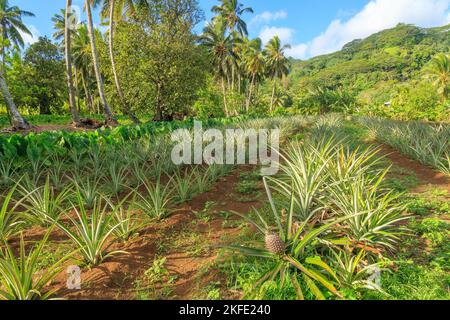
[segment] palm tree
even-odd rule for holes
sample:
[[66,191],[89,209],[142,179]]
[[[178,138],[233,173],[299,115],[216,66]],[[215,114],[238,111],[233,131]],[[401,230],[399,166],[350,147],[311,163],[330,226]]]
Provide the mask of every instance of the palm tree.
[[242,4],[237,0],[221,0],[221,6],[215,6],[212,8],[212,12],[216,13],[225,20],[227,28],[232,32],[236,30],[243,36],[248,36],[247,26],[245,22],[241,17],[245,12],[253,13],[253,9],[249,7],[244,8],[243,4]]
[[228,117],[229,113],[227,102],[227,95],[225,83],[229,78],[231,66],[238,59],[233,49],[233,44],[232,37],[226,34],[226,26],[223,20],[219,19],[214,19],[211,23],[206,26],[200,40],[203,46],[205,46],[209,53],[213,64],[216,70],[216,74],[221,83],[223,93],[224,111]]
[[270,111],[273,111],[274,99],[276,91],[277,79],[283,79],[289,74],[290,70],[290,64],[289,60],[285,57],[285,50],[290,48],[290,45],[286,45],[282,46],[280,38],[277,36],[273,37],[266,46],[264,53],[267,60],[267,64],[268,72],[273,81],[273,87],[271,100]]
[[244,53],[245,69],[248,75],[250,80],[247,98],[246,103],[246,110],[248,113],[251,100],[253,97],[254,90],[256,86],[257,82],[263,78],[266,71],[266,62],[264,54],[262,50],[262,41],[258,38],[251,41],[247,49]]
[[438,88],[438,93],[442,98],[443,103],[450,95],[450,55],[443,54],[439,54],[432,59],[429,66],[425,71],[426,73],[426,77],[432,81],[434,85]]
[[[73,39],[72,52],[74,65],[84,91],[86,104],[91,113],[93,109],[93,98],[90,92],[92,74],[94,73],[93,69],[92,54],[91,46],[88,32],[86,24],[80,24],[74,34]],[[101,36],[100,32],[97,30],[95,30],[96,36]]]
[[139,119],[130,111],[130,107],[126,101],[119,79],[117,71],[114,52],[114,34],[115,22],[121,20],[125,14],[131,14],[135,12],[134,4],[135,0],[103,0],[102,7],[102,17],[109,17],[109,52],[111,63],[114,81],[117,91],[122,107],[123,112],[129,116],[135,124],[140,124]]
[[71,40],[72,36],[71,31],[74,27],[70,25],[72,11],[72,0],[66,0],[65,21],[65,30],[64,34],[65,44],[65,55],[66,67],[67,79],[69,95],[69,105],[72,116],[73,123],[77,126],[81,125],[80,124],[80,118],[77,110],[75,98],[75,91],[72,70],[72,63]]
[[15,46],[20,48],[24,46],[24,41],[22,37],[21,32],[25,34],[32,35],[29,30],[22,21],[22,17],[30,17],[35,15],[33,13],[21,10],[19,7],[15,6],[10,7],[8,1],[9,0],[0,0],[0,21],[1,49],[2,66],[0,68],[0,89],[5,100],[11,125],[12,125],[14,129],[19,130],[29,129],[31,127],[28,123],[21,115],[18,110],[10,93],[5,76],[6,68],[6,48],[7,40],[11,42]]
[[97,84],[99,96],[102,104],[106,122],[106,124],[112,125],[116,125],[117,121],[114,117],[108,104],[106,97],[104,88],[104,84],[100,69],[100,64],[96,45],[95,38],[95,31],[93,23],[93,19],[92,15],[91,6],[97,4],[97,0],[85,0],[85,8],[87,15],[87,24],[91,47],[92,56],[92,60],[94,68]]
[[65,29],[66,25],[65,21],[66,21],[65,15],[66,9],[61,9],[59,14],[55,14],[52,18],[53,26],[55,30],[55,31],[52,36],[56,42],[61,43],[65,36]]

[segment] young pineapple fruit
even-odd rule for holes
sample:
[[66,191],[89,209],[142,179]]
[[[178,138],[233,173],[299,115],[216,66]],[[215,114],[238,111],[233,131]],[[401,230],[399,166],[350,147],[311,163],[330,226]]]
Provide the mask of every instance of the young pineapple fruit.
[[283,241],[278,234],[269,232],[267,232],[265,236],[265,241],[266,249],[273,254],[277,255],[281,255],[285,253],[286,247],[285,243]]

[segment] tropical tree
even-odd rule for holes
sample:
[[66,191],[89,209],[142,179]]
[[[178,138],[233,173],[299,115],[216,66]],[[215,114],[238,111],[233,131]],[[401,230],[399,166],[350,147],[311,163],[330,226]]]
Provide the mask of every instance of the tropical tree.
[[61,43],[65,36],[65,30],[66,22],[65,24],[66,19],[65,17],[66,9],[61,9],[59,14],[56,14],[52,17],[53,27],[55,31],[52,36],[54,40],[58,42],[59,43]]
[[288,60],[285,55],[285,50],[291,47],[287,45],[282,46],[280,38],[277,36],[273,37],[266,46],[264,53],[266,57],[267,61],[267,67],[269,76],[273,79],[273,86],[271,99],[270,110],[272,111],[273,109],[275,93],[276,93],[277,79],[283,79],[289,74],[290,70],[290,64]]
[[[76,71],[75,75],[78,75],[78,79],[81,81],[81,85],[83,89],[85,96],[85,100],[89,111],[92,111],[93,109],[94,100],[91,93],[91,80],[93,77],[93,66],[91,50],[91,45],[87,28],[86,24],[80,24],[77,29],[73,36],[72,55],[73,59],[73,63]],[[101,36],[100,32],[97,30],[95,30],[96,36]]]
[[243,57],[245,66],[245,70],[249,78],[249,87],[246,102],[246,110],[248,113],[249,109],[251,100],[252,100],[255,88],[258,81],[263,79],[266,72],[266,62],[264,54],[262,50],[262,41],[258,38],[251,41]]
[[439,54],[432,59],[429,66],[425,70],[427,78],[431,80],[438,90],[438,94],[441,96],[443,101],[449,98],[450,94],[450,55],[443,54]]
[[20,48],[24,46],[24,41],[21,33],[24,34],[32,35],[30,31],[23,22],[21,18],[34,16],[34,14],[30,12],[21,10],[18,6],[9,6],[8,0],[0,0],[0,34],[1,38],[0,49],[0,53],[2,61],[0,69],[0,89],[3,95],[6,105],[11,125],[18,130],[29,129],[30,126],[24,118],[20,114],[16,106],[9,90],[5,76],[5,69],[6,63],[5,59],[6,53],[6,47],[11,43],[17,47]]
[[106,124],[113,125],[117,124],[117,121],[114,117],[112,113],[106,98],[103,79],[101,74],[99,58],[95,40],[95,31],[93,21],[92,10],[91,6],[97,4],[97,0],[85,0],[85,8],[87,15],[87,26],[90,42],[91,47],[92,59],[96,80],[98,89],[98,93],[102,104],[105,117]]
[[71,13],[72,0],[67,0],[66,3],[64,30],[65,48],[65,56],[66,68],[67,80],[69,96],[69,105],[72,116],[73,123],[77,126],[80,124],[80,120],[76,105],[75,96],[75,90],[73,78],[72,62],[71,41],[72,36],[71,31],[75,27],[71,25]]
[[202,44],[207,50],[209,54],[217,76],[221,83],[223,97],[224,109],[226,115],[229,116],[229,113],[227,101],[226,81],[228,81],[233,64],[237,61],[238,57],[233,48],[233,43],[232,36],[226,33],[226,25],[224,20],[220,19],[215,19],[206,26],[200,40]]
[[210,71],[205,49],[196,44],[197,37],[193,34],[192,30],[202,17],[197,0],[160,0],[152,2],[151,10],[139,9],[134,15],[116,24],[115,37],[115,57],[117,68],[124,94],[133,112],[147,113],[152,112],[154,121],[170,121],[174,119],[180,119],[190,114],[190,107],[195,103],[199,90],[205,86],[206,74]]
[[121,103],[123,112],[129,116],[135,124],[140,124],[139,119],[130,111],[130,107],[127,102],[125,98],[124,94],[119,78],[117,71],[116,62],[114,51],[114,41],[115,27],[116,21],[119,21],[123,19],[124,15],[129,15],[135,13],[135,0],[103,0],[102,7],[102,14],[103,18],[108,17],[109,21],[109,54],[115,86]]
[[243,19],[241,18],[244,13],[253,13],[253,9],[249,7],[245,7],[237,0],[220,0],[222,5],[218,6],[217,5],[212,8],[212,11],[217,14],[226,21],[226,27],[232,32],[236,30],[243,36],[248,36],[247,25]]
[[12,90],[18,104],[22,101],[28,107],[38,109],[40,114],[51,114],[52,110],[59,111],[64,102],[67,98],[67,88],[65,84],[65,66],[63,53],[59,46],[55,45],[51,40],[46,37],[40,37],[38,41],[28,46],[23,56],[23,69],[20,74],[13,80],[22,82],[26,90],[23,92],[24,96],[18,96],[14,86]]

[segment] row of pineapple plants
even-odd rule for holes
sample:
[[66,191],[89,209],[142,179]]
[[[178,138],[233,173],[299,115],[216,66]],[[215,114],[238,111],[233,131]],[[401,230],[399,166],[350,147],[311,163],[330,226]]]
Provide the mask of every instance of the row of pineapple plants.
[[255,283],[253,289],[247,292],[247,298],[259,297],[266,283],[276,283],[279,289],[292,287],[297,299],[337,299],[354,297],[355,292],[360,299],[365,290],[375,290],[385,295],[382,288],[374,276],[375,272],[385,269],[387,258],[397,250],[401,236],[407,233],[402,222],[409,218],[399,200],[400,195],[384,187],[384,182],[389,169],[384,167],[383,160],[379,149],[358,144],[345,138],[345,130],[341,130],[342,119],[338,117],[320,118],[305,140],[291,142],[284,152],[281,164],[282,173],[277,176],[263,178],[269,207],[256,210],[252,216],[239,215],[260,232],[259,245],[255,244],[253,238],[250,244],[228,246],[227,250],[270,261],[272,267]]
[[[85,153],[71,152],[68,157],[56,156],[44,158],[30,154],[29,159],[9,171],[2,179],[4,191],[0,215],[0,299],[45,299],[51,297],[54,292],[48,291],[47,286],[60,271],[67,259],[75,259],[86,267],[97,266],[109,257],[125,252],[111,250],[111,246],[118,241],[127,241],[152,221],[160,221],[172,213],[176,205],[188,201],[197,195],[208,191],[216,181],[228,173],[234,167],[218,165],[190,167],[175,167],[170,160],[172,144],[167,135],[150,139],[140,139],[126,144],[108,145],[103,148],[95,146]],[[55,230],[61,230],[72,243],[75,250],[53,265],[44,270],[40,270],[39,257],[41,252],[48,243],[50,235]],[[30,226],[39,226],[49,229],[43,239],[32,248],[25,248],[23,234]],[[277,127],[290,128],[289,132],[293,132],[307,122],[277,119],[257,120],[261,127]],[[9,243],[20,236],[20,253],[15,254]]]
[[369,132],[370,137],[391,146],[404,154],[409,156],[450,176],[450,125],[446,124],[430,124],[419,122],[404,122],[385,119],[372,117],[356,117],[356,121],[365,127]]

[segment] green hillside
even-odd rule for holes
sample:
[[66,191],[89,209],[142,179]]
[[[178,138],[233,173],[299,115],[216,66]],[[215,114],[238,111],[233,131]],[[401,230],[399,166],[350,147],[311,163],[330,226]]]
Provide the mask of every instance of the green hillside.
[[[408,86],[413,86],[416,91],[433,91],[430,83],[424,81],[424,69],[433,57],[440,53],[448,53],[450,46],[450,25],[436,28],[420,28],[413,25],[400,24],[394,28],[386,30],[372,35],[365,39],[358,39],[348,43],[341,51],[313,58],[307,61],[293,61],[290,79],[290,92],[304,97],[298,100],[305,105],[305,97],[319,87],[323,90],[338,91],[349,100],[349,96],[356,96],[356,104],[359,109],[369,107],[375,109],[387,102],[396,99],[401,92],[406,91],[410,95]],[[442,103],[436,103],[437,96],[432,97],[422,97],[428,107],[440,108]],[[391,108],[400,107],[398,103]]]

